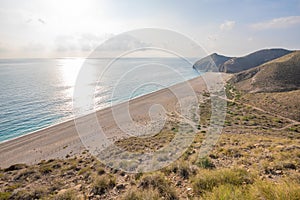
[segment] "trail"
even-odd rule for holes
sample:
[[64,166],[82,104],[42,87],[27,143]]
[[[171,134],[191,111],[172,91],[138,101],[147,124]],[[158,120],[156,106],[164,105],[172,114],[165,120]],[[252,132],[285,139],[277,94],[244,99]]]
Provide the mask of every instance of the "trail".
[[262,112],[272,116],[275,117],[279,118],[284,119],[290,122],[291,123],[281,128],[271,128],[274,130],[283,130],[287,128],[291,127],[295,125],[300,125],[300,122],[296,120],[283,116],[278,114],[267,111],[259,107],[255,106],[254,105],[245,103],[239,102],[235,100],[236,94],[234,93],[232,89],[229,91],[233,94],[234,98],[232,99],[225,98],[220,96],[216,96],[219,97],[221,99],[240,105],[251,107],[251,108]]

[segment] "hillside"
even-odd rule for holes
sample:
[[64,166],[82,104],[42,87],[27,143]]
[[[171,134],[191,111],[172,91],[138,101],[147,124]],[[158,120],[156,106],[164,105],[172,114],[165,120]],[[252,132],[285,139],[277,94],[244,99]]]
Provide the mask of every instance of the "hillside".
[[292,52],[292,51],[287,50],[283,49],[265,49],[263,50],[257,51],[248,55],[241,57],[234,57],[234,58],[216,54],[216,53],[210,55],[197,61],[193,66],[193,68],[199,71],[203,71],[207,72],[207,71],[232,73],[236,73],[256,67],[262,64],[267,62],[278,58],[288,54]]
[[266,49],[264,50],[257,51],[255,52],[250,54],[243,57],[233,58],[227,61],[223,64],[220,67],[219,71],[229,73],[235,73],[250,69],[272,60],[283,56],[287,54],[291,53],[291,51],[283,49]]
[[257,106],[269,112],[277,114],[294,120],[300,121],[300,103],[299,99],[300,95],[300,90],[292,90],[294,91],[283,92],[261,93],[250,93],[243,95],[242,100],[247,103],[252,105]]
[[[145,137],[133,136],[118,138],[114,139],[115,150],[110,148],[94,157],[88,149],[77,153],[67,150],[77,142],[70,143],[62,148],[67,154],[63,157],[41,160],[35,164],[25,163],[14,164],[8,167],[0,168],[0,199],[70,199],[75,200],[92,199],[115,199],[126,200],[163,199],[168,200],[191,199],[209,200],[224,199],[243,199],[248,200],[267,199],[285,199],[296,200],[300,199],[300,117],[299,113],[300,105],[299,98],[300,90],[293,90],[300,88],[300,50],[249,70],[234,74],[224,74],[233,77],[225,87],[227,98],[218,97],[216,93],[210,93],[201,87],[199,80],[195,78],[195,89],[198,100],[194,107],[199,107],[196,120],[191,123],[182,120],[182,116],[172,109],[166,116],[166,121],[162,129],[156,134]],[[167,166],[156,171],[132,173],[129,169],[141,167],[142,162],[134,162],[132,155],[143,154],[160,151],[167,148],[171,142],[177,142],[190,136],[193,131],[196,133],[190,145],[184,150],[179,158]],[[217,119],[213,114],[213,97],[226,102],[226,114],[221,134],[214,139],[210,133],[210,124]],[[167,154],[158,154],[154,161],[154,165],[161,161],[167,161],[174,151]],[[199,155],[207,144],[212,147],[203,157]],[[110,162],[106,165],[100,161],[104,156],[108,158]],[[51,134],[64,133],[61,129],[55,129]],[[59,147],[56,142],[54,154],[58,152]],[[122,154],[122,160],[113,157]],[[167,93],[160,93],[160,100]],[[152,96],[148,96],[146,101],[150,101]],[[178,140],[178,135],[185,136]],[[22,150],[22,157],[26,154]],[[31,158],[34,153],[30,151]],[[194,115],[196,110],[191,110]]]
[[289,91],[294,90],[300,88],[300,50],[295,52],[287,55],[275,60],[266,63],[262,65],[252,69],[238,73],[231,79],[231,82],[234,83],[237,88],[247,92],[255,93],[256,92],[274,92]]
[[[235,102],[228,100],[227,113],[223,130],[221,135],[211,152],[206,157],[199,157],[199,152],[203,143],[207,138],[207,132],[210,121],[211,105],[210,98],[204,92],[198,96],[202,100],[199,104],[201,118],[197,127],[199,131],[195,136],[194,141],[178,160],[161,170],[149,173],[128,173],[112,168],[101,163],[86,150],[79,154],[72,156],[66,155],[66,159],[57,159],[45,160],[33,165],[17,164],[0,170],[0,199],[70,199],[74,200],[89,199],[119,199],[124,200],[163,199],[167,200],[194,199],[214,200],[219,199],[243,199],[247,200],[266,199],[286,199],[295,200],[300,198],[299,184],[300,154],[299,141],[300,126],[289,119],[280,117],[248,105],[236,98]],[[115,142],[124,151],[132,152],[147,151],[165,147],[178,131],[177,124],[175,120],[169,124],[159,134],[146,138],[129,137]],[[119,163],[125,166],[136,165],[129,160]],[[168,159],[162,156],[161,159]]]
[[230,59],[232,58],[224,56],[223,55],[219,55],[215,53],[212,54],[196,62],[193,66],[193,68],[199,71],[212,72],[218,72],[221,65]]

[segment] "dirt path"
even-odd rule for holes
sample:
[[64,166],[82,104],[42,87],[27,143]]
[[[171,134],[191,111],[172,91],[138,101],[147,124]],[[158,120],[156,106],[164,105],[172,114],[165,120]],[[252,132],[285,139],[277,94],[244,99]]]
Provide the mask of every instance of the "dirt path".
[[254,105],[241,102],[237,101],[236,99],[236,95],[231,88],[230,92],[233,94],[234,98],[232,99],[224,98],[220,96],[218,96],[218,97],[227,101],[230,102],[241,105],[251,107],[251,108],[262,112],[269,115],[283,119],[284,119],[290,122],[291,123],[281,128],[271,128],[274,130],[283,130],[287,128],[291,127],[295,125],[299,125],[300,123],[299,121],[277,114],[267,111],[259,107],[255,106]]

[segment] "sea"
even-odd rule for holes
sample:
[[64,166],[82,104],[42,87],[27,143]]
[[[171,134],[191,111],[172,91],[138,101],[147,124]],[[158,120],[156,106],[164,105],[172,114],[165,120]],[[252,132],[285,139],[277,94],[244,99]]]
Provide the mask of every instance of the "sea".
[[196,58],[185,59],[177,58],[122,58],[115,60],[104,58],[99,59],[95,58],[91,59],[75,58],[39,59],[0,59],[0,143],[68,120],[75,117],[74,111],[81,110],[74,103],[74,93],[76,86],[81,79],[79,77],[84,78],[87,71],[89,72],[84,80],[87,88],[93,88],[93,106],[88,106],[84,108],[84,112],[97,110],[111,106],[173,85],[199,76],[200,74],[191,67]]

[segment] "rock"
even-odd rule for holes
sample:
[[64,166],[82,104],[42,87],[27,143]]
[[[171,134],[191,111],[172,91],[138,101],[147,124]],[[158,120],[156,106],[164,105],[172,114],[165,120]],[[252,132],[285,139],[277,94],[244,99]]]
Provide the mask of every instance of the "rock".
[[282,170],[275,170],[275,174],[278,175],[282,175],[283,174]]

